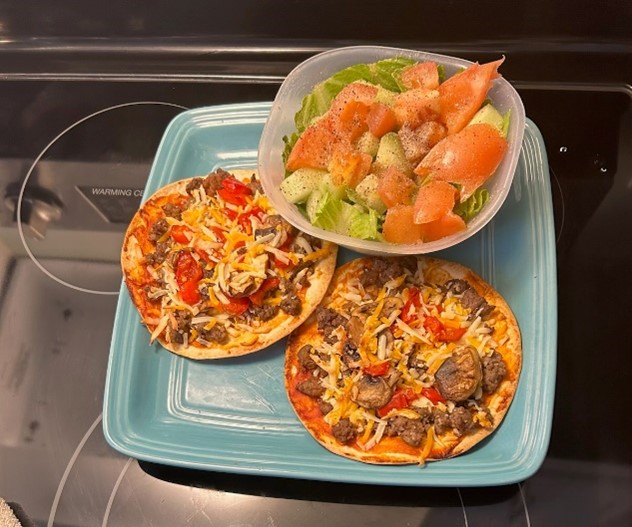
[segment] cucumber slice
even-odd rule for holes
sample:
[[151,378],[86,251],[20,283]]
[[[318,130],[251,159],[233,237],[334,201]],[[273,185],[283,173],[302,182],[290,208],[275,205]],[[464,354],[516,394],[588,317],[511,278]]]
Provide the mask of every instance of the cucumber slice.
[[379,196],[377,189],[379,178],[373,174],[369,174],[356,186],[355,190],[358,195],[366,206],[375,210],[379,215],[386,211],[386,207]]
[[381,137],[375,160],[375,164],[380,171],[392,166],[396,167],[408,176],[412,176],[413,172],[413,168],[407,159],[400,138],[396,132],[390,132]]
[[319,188],[328,173],[323,170],[307,168],[300,168],[284,179],[280,186],[281,191],[287,201],[291,203],[300,203],[305,202],[313,191]]
[[504,137],[504,118],[492,104],[487,104],[480,109],[474,116],[468,124],[488,124],[497,129]]
[[317,218],[317,213],[320,202],[323,196],[323,194],[320,190],[316,189],[310,193],[306,203],[306,210],[307,216],[309,220],[313,225]]

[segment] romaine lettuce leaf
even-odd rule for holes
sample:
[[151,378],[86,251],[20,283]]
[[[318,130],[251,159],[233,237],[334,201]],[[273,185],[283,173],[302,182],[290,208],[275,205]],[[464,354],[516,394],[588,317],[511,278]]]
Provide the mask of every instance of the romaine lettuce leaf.
[[[298,139],[299,135],[296,131],[289,136],[284,136],[283,139],[284,145],[284,149],[282,155],[283,163],[285,167],[285,165],[290,154],[295,144]],[[287,172],[286,175],[287,177]]]
[[442,64],[438,64],[437,67],[439,80],[439,84],[442,84],[446,79],[446,75],[445,66]]
[[379,235],[378,228],[378,213],[373,209],[369,209],[365,211],[353,206],[355,213],[350,215],[349,229],[348,230],[350,236],[361,239],[377,239]]
[[510,124],[511,113],[511,109],[509,109],[503,116],[502,133],[503,137],[507,138]]
[[312,223],[313,224],[324,229],[333,231],[341,214],[342,200],[336,199],[328,192],[321,193],[321,195],[315,205],[313,205],[309,218]]
[[401,92],[404,88],[399,81],[400,73],[402,69],[416,63],[417,61],[403,57],[391,59],[386,59],[369,65],[372,73],[372,78],[364,80],[376,84],[388,90],[395,92]]
[[467,200],[459,204],[454,208],[454,212],[462,218],[467,223],[480,212],[490,197],[487,189],[482,188],[478,188]]
[[325,192],[322,196],[311,219],[314,225],[333,232],[362,239],[377,239],[379,235],[378,230],[378,214],[372,209],[365,209],[359,205],[355,205],[334,197],[329,192]]

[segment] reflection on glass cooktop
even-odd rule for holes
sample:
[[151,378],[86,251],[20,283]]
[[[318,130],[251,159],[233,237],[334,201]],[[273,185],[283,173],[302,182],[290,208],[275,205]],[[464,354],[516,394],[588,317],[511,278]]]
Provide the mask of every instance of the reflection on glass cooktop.
[[[12,137],[0,142],[0,175],[5,205],[0,211],[0,269],[2,273],[0,333],[0,416],[0,496],[19,502],[38,525],[137,525],[341,525],[440,525],[618,524],[632,513],[625,497],[632,491],[630,426],[622,426],[619,405],[602,402],[629,400],[625,376],[629,368],[629,347],[625,334],[629,309],[603,309],[608,293],[631,291],[632,245],[632,210],[629,197],[632,168],[632,118],[629,91],[568,86],[518,85],[528,114],[544,135],[550,163],[556,224],[559,292],[559,341],[556,407],[549,456],[540,472],[523,484],[489,489],[409,489],[294,481],[192,471],[127,460],[108,447],[101,434],[100,414],[111,329],[121,277],[118,261],[122,233],[142,194],[156,147],[168,122],[184,108],[231,102],[272,100],[278,85],[217,82],[52,82],[35,80],[0,82],[0,106]],[[608,496],[596,501],[581,499],[587,493]]]

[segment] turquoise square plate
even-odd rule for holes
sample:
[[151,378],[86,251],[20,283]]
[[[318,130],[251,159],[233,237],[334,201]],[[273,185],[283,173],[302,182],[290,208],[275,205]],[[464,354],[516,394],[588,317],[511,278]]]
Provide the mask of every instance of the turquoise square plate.
[[[556,367],[557,309],[556,266],[551,191],[545,150],[540,132],[531,121],[527,121],[521,156],[510,194],[498,214],[484,229],[465,242],[435,255],[457,261],[475,270],[498,289],[515,312],[523,337],[523,368],[514,401],[497,431],[469,452],[455,458],[420,466],[373,466],[331,454],[312,439],[295,416],[284,391],[283,370],[285,340],[259,352],[238,358],[197,362],[173,355],[156,344],[152,345],[124,285],[121,289],[113,331],[104,398],[103,427],[106,439],[113,448],[129,456],[153,462],[205,470],[367,484],[422,486],[483,486],[507,484],[526,479],[537,471],[546,456],[551,430]],[[255,167],[260,134],[271,106],[268,102],[206,107],[187,111],[175,117],[164,134],[147,182],[144,200],[164,184],[180,179],[205,174],[216,168]],[[338,261],[347,261],[357,255],[343,248]]]

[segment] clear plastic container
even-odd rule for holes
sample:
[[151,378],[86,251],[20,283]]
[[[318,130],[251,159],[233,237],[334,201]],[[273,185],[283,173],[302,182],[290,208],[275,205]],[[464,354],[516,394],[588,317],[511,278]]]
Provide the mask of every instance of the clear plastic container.
[[273,103],[269,117],[264,127],[258,150],[258,169],[263,188],[275,208],[289,222],[304,232],[365,254],[383,255],[422,254],[441,250],[462,242],[483,228],[495,215],[505,200],[512,182],[520,153],[525,124],[525,110],[519,95],[510,83],[502,77],[494,81],[488,96],[501,114],[511,109],[511,120],[507,139],[509,148],[502,162],[495,173],[485,184],[491,197],[481,212],[469,222],[466,230],[432,242],[409,244],[397,244],[359,239],[342,235],[319,228],[311,224],[294,205],[286,201],[279,188],[284,176],[282,153],[284,148],[283,137],[288,136],[295,131],[294,117],[300,108],[303,97],[312,91],[315,85],[348,66],[364,63],[372,63],[383,59],[401,56],[409,57],[417,61],[433,61],[444,66],[446,77],[450,77],[460,69],[467,67],[473,63],[463,59],[420,51],[376,46],[354,46],[331,50],[314,56],[300,64],[289,74],[281,86]]

